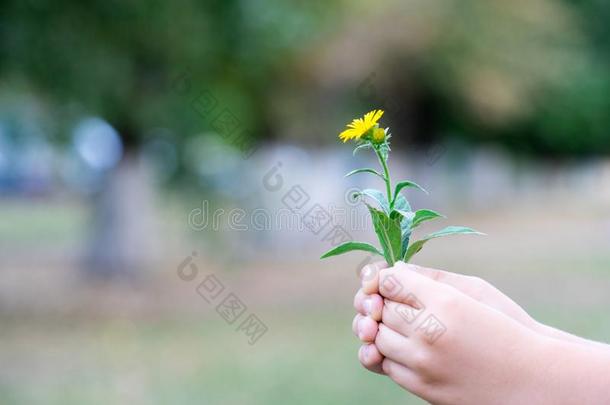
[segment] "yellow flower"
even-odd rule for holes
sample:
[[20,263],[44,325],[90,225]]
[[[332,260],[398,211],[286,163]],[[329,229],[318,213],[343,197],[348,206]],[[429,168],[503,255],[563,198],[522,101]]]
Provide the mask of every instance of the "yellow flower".
[[338,137],[344,142],[353,139],[359,140],[363,136],[372,128],[376,125],[378,121],[382,116],[384,112],[383,110],[374,110],[365,114],[363,118],[354,119],[351,123],[347,125],[347,129],[342,132]]

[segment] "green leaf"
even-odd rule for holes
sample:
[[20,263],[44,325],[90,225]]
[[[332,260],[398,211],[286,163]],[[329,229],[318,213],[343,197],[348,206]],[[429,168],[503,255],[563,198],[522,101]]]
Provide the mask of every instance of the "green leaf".
[[401,256],[399,257],[404,257],[408,249],[410,241],[410,237],[412,232],[409,226],[407,225],[406,227],[402,227],[401,232],[402,230],[402,235],[401,239],[402,241],[401,252]]
[[359,195],[364,195],[369,197],[376,201],[378,204],[386,214],[389,214],[389,204],[385,195],[381,192],[377,190],[373,189],[364,189],[357,193],[354,194]]
[[469,234],[486,235],[482,233],[467,227],[457,226],[449,226],[441,230],[428,235],[422,239],[415,242],[409,246],[404,256],[404,261],[407,262],[417,253],[422,249],[425,243],[432,239],[447,236],[458,234]]
[[395,208],[392,213],[396,212],[402,216],[401,223],[401,250],[400,257],[403,258],[405,254],[408,247],[411,234],[412,222],[414,218],[415,214],[411,211],[406,211]]
[[403,218],[403,220],[413,221],[415,215],[416,214],[411,211],[407,211],[399,209],[394,208],[392,212],[392,214],[396,212],[396,213],[400,214]]
[[382,174],[378,172],[373,169],[368,168],[364,168],[362,169],[357,169],[352,171],[345,175],[345,177],[348,177],[358,173],[371,173],[378,176],[379,177],[384,180],[385,180],[385,178]]
[[355,156],[357,152],[361,150],[362,149],[367,149],[372,148],[372,144],[370,142],[367,142],[360,144],[354,149],[353,154]]
[[430,239],[447,236],[455,234],[468,234],[487,235],[468,227],[460,226],[449,226],[441,230],[431,233],[425,238]]
[[427,209],[422,209],[415,212],[412,222],[411,228],[414,228],[420,225],[421,223],[438,218],[445,218],[445,216],[435,211]]
[[357,250],[362,251],[373,253],[378,255],[383,256],[383,255],[377,248],[370,244],[362,242],[346,242],[340,245],[339,245],[325,253],[321,258],[322,259],[330,257]]
[[389,156],[390,148],[388,143],[386,142],[380,146],[379,149],[380,154],[385,163],[386,162],[387,162]]
[[410,205],[405,197],[401,195],[399,195],[396,199],[395,197],[394,205],[394,209],[404,211],[411,211],[411,209]]
[[396,261],[400,259],[401,246],[402,242],[401,236],[401,227],[400,223],[402,219],[400,215],[395,215],[391,218],[389,217],[383,212],[367,205],[372,216],[374,228],[383,250],[383,255],[388,265],[393,266]]
[[409,246],[405,253],[403,260],[406,264],[410,259],[422,249],[424,244],[429,240],[425,239],[422,239],[424,240],[420,240],[416,241]]
[[405,188],[416,188],[422,191],[427,194],[429,193],[423,188],[416,183],[409,181],[403,181],[396,184],[395,188],[394,197],[395,202],[401,190]]

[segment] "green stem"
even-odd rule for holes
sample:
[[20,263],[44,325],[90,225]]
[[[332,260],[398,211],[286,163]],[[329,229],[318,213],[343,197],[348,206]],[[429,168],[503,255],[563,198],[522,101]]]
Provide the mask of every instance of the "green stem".
[[379,146],[374,146],[374,150],[383,169],[387,195],[388,201],[390,205],[390,213],[393,208],[393,204],[394,202],[392,197],[391,186],[391,181],[388,167],[386,162],[381,154]]

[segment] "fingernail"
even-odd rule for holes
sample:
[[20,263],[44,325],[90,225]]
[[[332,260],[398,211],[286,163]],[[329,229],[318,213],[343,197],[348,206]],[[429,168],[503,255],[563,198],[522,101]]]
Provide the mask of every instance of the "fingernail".
[[376,264],[369,264],[363,268],[360,274],[361,279],[363,282],[372,280],[375,276],[378,270]]
[[368,265],[367,266],[363,268],[360,274],[361,281],[362,280],[368,280],[372,271],[371,267],[372,266]]
[[367,360],[369,355],[369,345],[365,345],[363,346],[362,347],[362,355],[364,360]]
[[362,338],[362,319],[358,320],[357,328],[358,332],[358,336],[361,340]]
[[364,300],[363,305],[365,311],[367,315],[370,315],[372,311],[372,299],[370,298],[368,298]]

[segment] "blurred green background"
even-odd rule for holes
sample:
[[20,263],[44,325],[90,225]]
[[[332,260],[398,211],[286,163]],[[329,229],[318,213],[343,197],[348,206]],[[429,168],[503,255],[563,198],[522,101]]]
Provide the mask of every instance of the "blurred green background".
[[[321,262],[316,258],[334,242],[329,232],[337,226],[357,239],[375,240],[366,213],[347,197],[355,187],[377,185],[370,179],[343,179],[344,172],[375,161],[365,154],[355,156],[335,138],[348,121],[376,107],[387,111],[381,122],[393,130],[391,167],[396,177],[411,178],[431,191],[431,196],[411,195],[412,206],[437,209],[448,215],[447,224],[466,224],[489,234],[484,238],[457,238],[433,242],[414,261],[419,264],[484,277],[523,305],[538,320],[590,338],[610,341],[610,141],[610,4],[601,0],[459,1],[286,1],[270,0],[86,1],[8,0],[0,4],[0,404],[53,404],[112,403],[295,404],[422,403],[386,379],[363,371],[357,360],[358,343],[351,331],[353,293],[358,289],[357,271],[368,259],[357,254]],[[247,308],[229,325],[216,308],[230,292]],[[332,218],[324,229],[308,229],[303,221],[316,203]],[[253,343],[240,326],[249,314],[255,314],[267,331]],[[197,290],[211,274],[226,288],[208,303]]]

